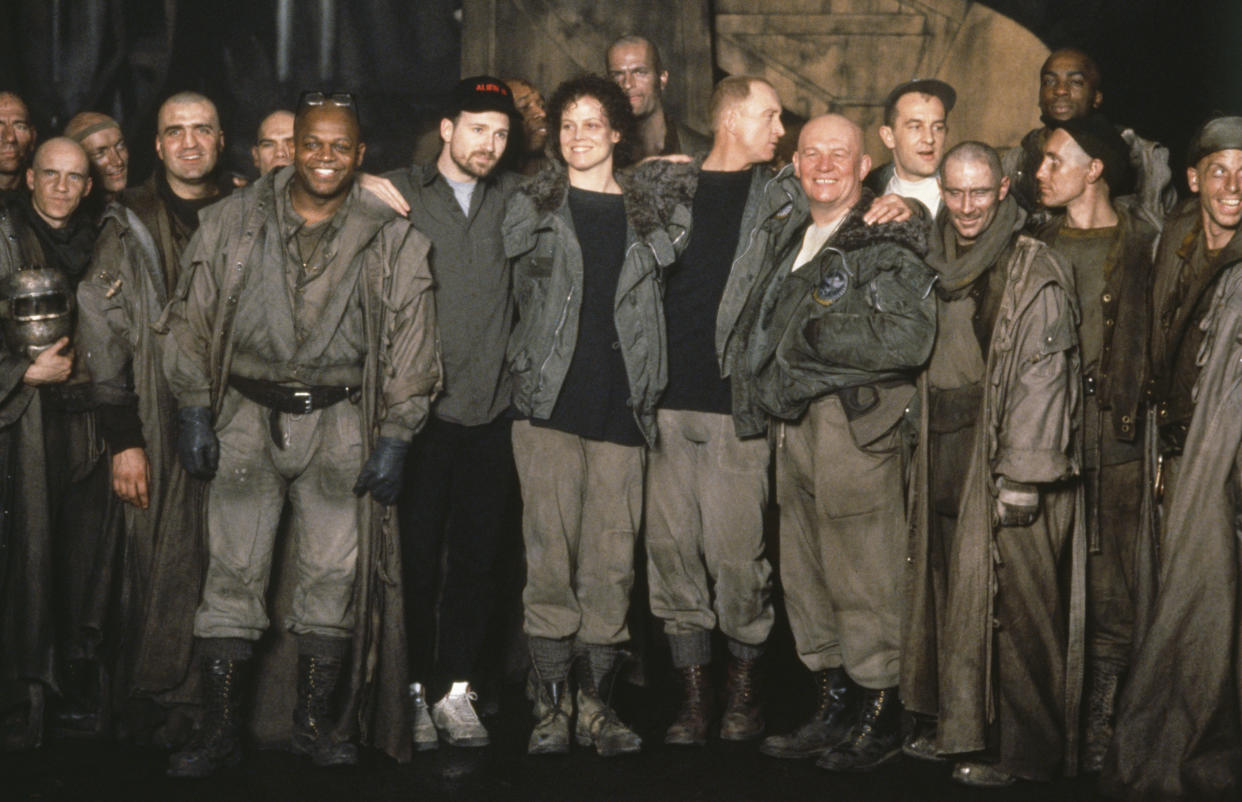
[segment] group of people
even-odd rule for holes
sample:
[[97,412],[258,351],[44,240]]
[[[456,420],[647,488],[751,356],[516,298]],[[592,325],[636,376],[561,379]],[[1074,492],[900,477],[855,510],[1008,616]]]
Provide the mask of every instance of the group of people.
[[[1103,117],[1100,69],[1081,50],[1054,51],[1038,76],[1042,125],[1005,154],[970,138],[945,151],[956,91],[940,79],[910,79],[887,95],[879,137],[893,158],[873,168],[858,124],[831,113],[804,122],[789,164],[772,163],[785,132],[779,92],[762,77],[728,76],[714,88],[709,142],[677,122],[662,102],[669,75],[651,41],[629,34],[607,48],[604,74],[567,79],[546,100],[529,81],[478,76],[460,81],[439,123],[436,156],[380,177],[361,172],[365,143],[353,95],[313,91],[262,121],[253,154],[260,178],[241,189],[218,173],[224,136],[212,101],[191,91],[172,95],[158,111],[155,175],[128,189],[126,146],[115,120],[85,111],[40,145],[20,97],[0,92],[0,255],[2,527],[0,662],[7,746],[37,746],[45,725],[156,734],[175,777],[204,777],[240,761],[245,732],[285,742],[321,766],[355,764],[360,741],[403,760],[415,749],[488,744],[474,692],[492,624],[510,493],[520,489],[533,754],[638,752],[643,742],[610,703],[625,657],[640,532],[651,608],[667,642],[680,693],[664,743],[699,747],[715,736],[835,771],[872,771],[899,756],[954,761],[953,779],[983,788],[1103,770],[1103,787],[1125,798],[1229,798],[1238,792],[1241,741],[1236,660],[1239,397],[1234,366],[1242,308],[1242,118],[1217,116],[1195,133],[1187,160],[1190,197],[1178,203],[1165,149]],[[760,689],[774,619],[772,552],[798,657],[814,679],[814,705],[792,733],[767,733]],[[779,529],[764,533],[772,462]]]

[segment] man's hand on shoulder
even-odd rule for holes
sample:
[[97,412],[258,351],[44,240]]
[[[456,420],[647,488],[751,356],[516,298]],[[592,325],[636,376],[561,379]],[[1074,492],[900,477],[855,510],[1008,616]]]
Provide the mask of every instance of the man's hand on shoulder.
[[903,222],[921,211],[921,204],[916,208],[917,201],[891,193],[876,198],[863,216],[863,222],[868,225],[872,225],[893,222]]
[[38,354],[24,373],[23,380],[26,385],[33,386],[62,383],[68,379],[72,371],[74,355],[72,348],[68,347],[69,341],[68,337],[64,337]]
[[383,177],[367,173],[357,173],[357,179],[361,188],[369,192],[390,207],[401,216],[408,216],[411,208],[404,197],[391,181]]

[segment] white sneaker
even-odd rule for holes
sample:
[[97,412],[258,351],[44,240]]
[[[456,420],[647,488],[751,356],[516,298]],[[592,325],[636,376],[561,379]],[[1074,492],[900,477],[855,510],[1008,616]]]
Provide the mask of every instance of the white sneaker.
[[471,691],[467,682],[454,682],[448,694],[431,707],[431,719],[450,745],[461,747],[476,747],[487,746],[490,742],[488,732],[481,722],[472,704],[477,698],[477,694]]
[[412,732],[415,751],[426,751],[436,749],[439,743],[438,733],[425,700],[424,690],[421,682],[410,683],[409,690],[412,712]]

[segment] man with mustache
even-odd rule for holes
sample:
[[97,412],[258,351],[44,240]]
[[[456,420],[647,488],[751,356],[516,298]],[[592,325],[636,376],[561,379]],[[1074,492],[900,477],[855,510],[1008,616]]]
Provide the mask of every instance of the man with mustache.
[[893,161],[875,168],[867,177],[866,186],[878,196],[891,193],[917,199],[935,216],[941,205],[939,186],[935,176],[944,150],[948,129],[947,117],[956,102],[956,92],[948,83],[934,79],[915,79],[898,85],[888,95],[884,108],[884,123],[879,130],[880,138],[893,155]]
[[614,41],[607,50],[605,60],[607,75],[626,93],[639,124],[639,159],[657,155],[681,154],[690,155],[706,152],[711,146],[711,141],[672,118],[664,107],[663,94],[669,79],[668,71],[663,67],[658,49],[648,38],[628,33]]
[[501,226],[509,197],[519,184],[517,175],[497,168],[520,119],[509,86],[495,77],[480,74],[460,81],[440,122],[441,151],[435,163],[396,171],[387,175],[409,204],[409,222],[432,240],[431,265],[444,369],[444,391],[434,404],[425,430],[414,438],[399,506],[406,582],[406,614],[409,633],[415,744],[418,749],[436,748],[439,733],[453,746],[485,746],[490,740],[474,708],[470,681],[476,681],[497,582],[496,559],[501,552],[505,509],[515,478],[510,438],[510,378],[503,362],[514,317],[509,263],[505,255]]
[[[952,778],[973,787],[1008,785],[1018,778],[1048,781],[1074,769],[1082,630],[1082,588],[1082,523],[1077,517],[1079,451],[1075,432],[1081,388],[1072,266],[1043,243],[1021,233],[1027,217],[1011,196],[995,150],[979,142],[964,142],[947,153],[938,172],[945,208],[933,228],[928,263],[936,270],[937,340],[925,376],[923,439],[917,458],[910,594],[901,679],[902,699],[911,712],[938,719],[938,733],[923,732],[906,748],[917,756],[962,755]],[[1076,607],[1059,589],[1066,564],[1074,568]]]

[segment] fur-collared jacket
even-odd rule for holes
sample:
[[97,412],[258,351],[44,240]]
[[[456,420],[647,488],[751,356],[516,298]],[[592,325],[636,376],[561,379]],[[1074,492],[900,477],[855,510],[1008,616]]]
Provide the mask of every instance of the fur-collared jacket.
[[[550,418],[571,363],[578,338],[584,274],[582,255],[568,204],[569,175],[563,164],[553,161],[513,195],[503,226],[506,255],[513,260],[514,290],[520,319],[509,341],[508,362],[514,378],[513,401],[519,413],[540,419]],[[662,297],[662,276],[688,243],[694,176],[688,166],[656,161],[616,175],[622,187],[627,224],[626,249],[615,295],[614,320],[630,389],[629,405],[648,444],[657,440],[656,405],[667,383],[667,342]]]
[[[758,402],[772,417],[798,421],[813,399],[839,391],[859,446],[872,442],[896,425],[913,396],[915,376],[931,352],[936,330],[935,275],[923,260],[927,250],[927,223],[918,216],[902,222],[866,225],[862,218],[876,196],[866,189],[861,198],[813,260],[794,271],[793,264],[801,247],[802,236],[789,236],[776,256],[779,265],[766,291],[748,353],[757,384]],[[801,235],[806,226],[796,223],[791,230]]]

